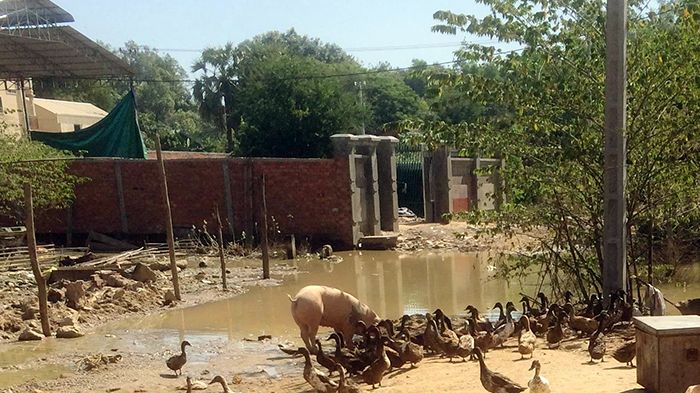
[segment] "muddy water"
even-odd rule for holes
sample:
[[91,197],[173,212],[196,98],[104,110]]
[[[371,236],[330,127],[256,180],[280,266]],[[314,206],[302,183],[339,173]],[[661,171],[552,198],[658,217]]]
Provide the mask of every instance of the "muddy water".
[[[520,299],[519,292],[535,293],[538,289],[533,285],[496,279],[494,262],[487,253],[402,255],[392,252],[353,252],[338,254],[344,261],[336,263],[316,260],[284,262],[298,267],[298,273],[284,278],[283,284],[276,287],[254,287],[246,294],[228,299],[179,310],[172,310],[139,318],[130,318],[120,322],[109,324],[82,338],[73,340],[46,339],[37,343],[15,343],[0,346],[0,388],[34,379],[54,379],[67,370],[75,370],[75,364],[53,364],[50,357],[57,353],[68,354],[76,360],[88,354],[107,353],[116,348],[122,353],[163,354],[165,349],[177,348],[180,341],[186,339],[199,349],[188,358],[192,364],[204,364],[216,354],[216,349],[235,341],[237,356],[254,359],[258,369],[250,368],[249,373],[259,372],[261,364],[274,372],[275,363],[265,363],[270,354],[280,354],[274,345],[264,346],[239,340],[266,334],[272,335],[276,340],[290,340],[298,343],[298,329],[291,318],[287,294],[294,295],[302,286],[318,284],[336,287],[353,294],[369,305],[383,317],[396,318],[404,314],[425,313],[439,307],[449,314],[461,314],[466,304],[473,304],[485,313],[498,301]],[[700,284],[687,284],[663,287],[669,298],[677,300],[700,296]]]
[[405,256],[394,253],[380,252],[342,253],[343,262],[333,263],[318,261],[298,262],[300,273],[286,278],[283,286],[252,289],[248,294],[195,307],[168,312],[123,324],[123,328],[140,329],[161,329],[182,334],[189,332],[224,335],[231,339],[268,334],[278,337],[293,338],[299,334],[290,314],[290,306],[287,294],[293,295],[305,285],[318,284],[336,287],[353,294],[366,303],[382,316],[396,318],[404,314],[423,313],[440,307],[449,314],[458,314],[470,303],[487,310],[497,301],[515,297],[520,287],[509,287],[505,281],[493,279],[494,271],[487,254],[432,254]]

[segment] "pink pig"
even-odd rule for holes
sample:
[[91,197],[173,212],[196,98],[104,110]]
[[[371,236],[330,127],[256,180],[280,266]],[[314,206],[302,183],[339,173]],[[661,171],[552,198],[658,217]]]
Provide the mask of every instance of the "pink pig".
[[310,353],[316,353],[315,340],[319,326],[331,327],[337,332],[341,332],[345,338],[346,344],[349,348],[353,348],[352,338],[356,323],[361,320],[368,325],[380,322],[380,317],[366,305],[353,296],[338,289],[324,286],[311,285],[301,289],[294,298],[288,295],[291,302],[291,313],[300,330],[301,337]]

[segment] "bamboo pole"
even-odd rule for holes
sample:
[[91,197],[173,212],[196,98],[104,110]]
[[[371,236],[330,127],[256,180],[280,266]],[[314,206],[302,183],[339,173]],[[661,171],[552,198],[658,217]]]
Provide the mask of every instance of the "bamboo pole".
[[166,173],[162,153],[159,134],[156,134],[156,152],[159,165],[159,172],[161,183],[161,191],[166,218],[166,223],[167,239],[171,271],[172,280],[175,298],[180,301],[181,299],[178,274],[175,256],[174,243],[174,238],[171,208],[169,198]]
[[228,290],[227,289],[226,262],[225,261],[224,249],[222,229],[222,225],[219,210],[217,205],[216,211],[216,215],[218,235],[218,245],[220,264],[221,268],[222,286],[224,290]]
[[38,263],[36,237],[35,233],[33,207],[32,188],[30,183],[25,183],[24,188],[25,210],[26,208],[25,221],[27,241],[30,262],[35,279],[37,283],[38,291],[39,309],[43,335],[47,337],[51,336],[51,332],[48,317],[47,292],[45,279],[42,274]]
[[261,238],[262,257],[263,271],[263,279],[270,279],[269,266],[269,254],[268,233],[267,218],[266,195],[265,188],[266,190],[266,179],[264,173],[261,178],[261,197],[262,201],[261,233],[262,231]]

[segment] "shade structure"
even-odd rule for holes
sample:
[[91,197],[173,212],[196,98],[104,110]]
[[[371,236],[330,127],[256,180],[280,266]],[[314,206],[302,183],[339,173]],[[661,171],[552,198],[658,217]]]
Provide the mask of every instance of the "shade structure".
[[0,0],[0,28],[26,27],[30,26],[34,27],[53,24],[74,22],[73,16],[50,0]]
[[101,79],[133,76],[134,72],[127,64],[112,53],[71,27],[67,26],[40,27],[40,34],[30,34],[36,28],[18,29],[0,29],[0,79],[10,80],[59,77],[81,79]]

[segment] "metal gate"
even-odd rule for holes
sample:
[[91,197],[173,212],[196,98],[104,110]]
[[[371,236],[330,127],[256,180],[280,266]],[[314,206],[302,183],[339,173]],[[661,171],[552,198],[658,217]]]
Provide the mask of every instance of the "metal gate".
[[399,143],[396,150],[397,180],[397,185],[398,201],[399,207],[406,207],[420,217],[424,217],[423,194],[422,161],[422,152],[420,146],[413,146],[403,143]]

